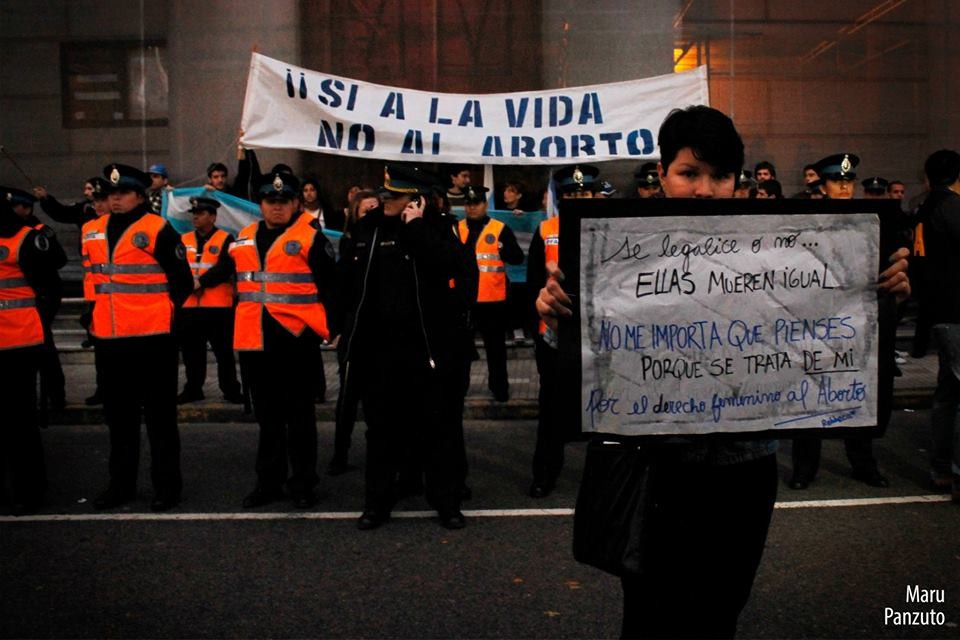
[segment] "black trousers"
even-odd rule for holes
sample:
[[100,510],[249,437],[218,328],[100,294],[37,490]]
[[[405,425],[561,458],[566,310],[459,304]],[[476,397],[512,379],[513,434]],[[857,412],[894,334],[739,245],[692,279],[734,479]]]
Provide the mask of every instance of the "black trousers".
[[641,575],[622,578],[624,601],[622,638],[731,638],[735,635],[738,616],[748,599],[764,548],[777,490],[777,468],[775,456],[771,455],[753,461],[728,465],[658,464],[652,470],[651,498],[656,503],[649,521],[650,537],[644,555],[645,565]]
[[[340,386],[335,411],[335,427],[333,460],[345,463],[347,462],[357,415],[357,411],[360,399],[360,395],[358,386],[349,374],[349,368],[346,363],[341,362],[339,369]],[[346,339],[341,339],[341,345],[345,343]]]
[[[809,438],[797,438],[793,440],[792,447],[793,477],[801,480],[812,481],[816,476],[820,464],[822,445],[822,439],[814,436]],[[847,457],[854,472],[860,474],[871,474],[877,470],[877,464],[873,454],[873,437],[858,436],[843,439]]]
[[507,371],[505,333],[508,327],[508,317],[509,309],[506,302],[492,302],[490,303],[477,303],[473,309],[473,319],[475,327],[481,335],[486,353],[488,370],[488,388],[497,396],[506,396],[509,389]]
[[309,349],[302,351],[283,349],[240,353],[241,369],[250,391],[255,416],[260,428],[256,460],[257,486],[266,491],[279,491],[285,484],[292,495],[310,492],[318,484],[317,465],[317,432],[314,399],[315,384],[313,351]]
[[535,340],[535,355],[539,376],[537,436],[532,466],[533,478],[534,483],[548,485],[554,484],[562,469],[564,461],[564,447],[566,438],[562,427],[563,417],[560,410],[562,405],[561,398],[558,350],[548,347],[539,336]]
[[52,326],[59,307],[59,302],[49,302],[42,310],[41,319],[44,331],[44,342],[40,357],[39,370],[41,398],[52,406],[63,405],[65,401],[65,377],[59,357],[59,353],[54,341]]
[[239,395],[241,390],[237,375],[233,347],[234,310],[230,308],[187,308],[177,310],[177,333],[180,344],[186,375],[185,390],[202,392],[206,377],[207,361],[206,350],[208,342],[217,360],[218,381],[220,390],[225,394]]
[[45,461],[38,421],[36,380],[43,347],[27,347],[14,349],[0,350],[0,406],[4,407],[6,415],[0,428],[0,489],[14,503],[37,504],[41,502],[47,486]]
[[135,493],[138,473],[141,415],[144,420],[150,445],[152,483],[156,495],[177,500],[181,493],[180,443],[176,404],[178,373],[176,342],[171,334],[155,336],[98,340],[96,346],[101,366],[101,391],[104,403],[104,414],[110,434],[110,449],[109,467],[111,488],[124,493]]
[[459,509],[463,469],[462,430],[458,438],[455,427],[444,421],[441,406],[444,374],[448,377],[454,373],[430,370],[424,362],[420,365],[403,358],[390,358],[386,355],[381,358],[374,356],[352,364],[357,377],[367,430],[366,434],[367,448],[365,471],[365,509],[387,514],[393,509],[395,481],[399,473],[411,469],[411,455],[417,456],[413,463],[423,469],[426,483],[426,497],[431,506],[439,511]]

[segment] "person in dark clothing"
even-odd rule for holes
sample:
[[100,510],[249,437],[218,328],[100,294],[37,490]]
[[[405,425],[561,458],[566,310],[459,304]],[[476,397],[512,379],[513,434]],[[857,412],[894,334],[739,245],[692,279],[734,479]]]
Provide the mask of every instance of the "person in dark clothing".
[[[37,306],[44,329],[45,339],[39,368],[40,384],[41,416],[45,417],[47,409],[58,411],[63,410],[66,404],[65,391],[65,379],[57,348],[54,342],[52,326],[62,300],[62,283],[58,274],[54,285],[37,297]],[[32,195],[22,190],[12,188],[0,187],[0,191],[11,206],[12,210],[21,219],[22,224],[40,232],[50,246],[49,250],[54,259],[64,265],[67,261],[66,254],[57,239],[54,230],[37,219],[33,212],[33,207],[37,199]]]
[[151,450],[151,475],[154,491],[151,510],[164,512],[178,505],[181,495],[180,445],[176,406],[178,368],[176,342],[172,334],[174,308],[182,304],[193,288],[193,279],[180,236],[165,220],[147,211],[146,192],[150,178],[139,169],[114,163],[103,170],[109,184],[110,213],[93,222],[85,246],[90,257],[91,272],[103,275],[105,280],[96,284],[91,329],[101,361],[104,414],[110,433],[110,486],[93,501],[96,509],[114,508],[135,499],[140,445],[140,421],[143,414]]
[[71,205],[63,205],[42,186],[34,187],[33,192],[39,203],[43,212],[56,222],[74,225],[79,229],[90,220],[96,219],[97,215],[94,210],[94,189],[99,177],[93,177],[84,182],[84,200],[78,202]]
[[4,425],[0,430],[0,502],[10,503],[13,515],[25,515],[36,511],[42,504],[47,485],[46,469],[37,413],[36,378],[42,356],[44,331],[37,308],[40,299],[56,295],[59,284],[58,269],[64,265],[64,257],[53,250],[53,246],[41,231],[27,227],[19,216],[15,214],[7,198],[0,198],[0,370],[4,371],[0,388],[0,401],[5,409]]
[[432,179],[417,169],[394,165],[386,168],[384,187],[385,203],[362,218],[342,241],[339,280],[350,325],[345,325],[342,339],[347,339],[344,384],[358,386],[367,428],[366,482],[364,511],[357,523],[359,529],[374,529],[388,520],[395,501],[395,483],[410,450],[423,452],[421,461],[426,480],[426,497],[445,528],[458,529],[466,525],[460,506],[464,468],[462,433],[450,421],[449,379],[462,380],[457,339],[463,332],[463,318],[451,280],[464,277],[462,254],[448,220],[434,208],[431,192]]
[[517,265],[523,263],[524,255],[511,228],[487,215],[486,187],[467,185],[464,189],[466,218],[459,223],[458,230],[461,242],[468,250],[476,255],[476,267],[478,271],[478,289],[476,303],[472,310],[472,317],[475,327],[481,334],[486,352],[488,371],[488,387],[498,402],[506,402],[509,398],[509,385],[507,377],[505,335],[509,324],[508,283],[505,264]]
[[931,483],[939,490],[951,489],[953,500],[960,503],[960,428],[957,424],[957,416],[960,405],[960,286],[960,152],[944,149],[932,153],[925,162],[925,172],[931,188],[930,193],[920,208],[919,216],[924,222],[925,245],[933,294],[930,298],[930,317],[939,354],[939,368],[931,415]]
[[238,307],[235,313],[234,346],[240,353],[241,374],[249,389],[259,429],[256,463],[257,485],[243,500],[244,508],[254,508],[282,499],[285,484],[296,509],[308,509],[316,503],[315,487],[318,482],[316,418],[314,408],[314,355],[321,341],[330,338],[337,312],[332,308],[335,277],[334,251],[313,217],[299,211],[298,182],[292,174],[278,173],[266,177],[258,192],[263,220],[244,227],[230,251],[237,268]]
[[227,248],[235,241],[232,235],[216,227],[217,210],[221,204],[213,198],[198,197],[191,199],[191,212],[195,230],[182,235],[188,261],[194,274],[194,290],[177,313],[177,331],[183,357],[186,378],[185,387],[176,400],[181,404],[204,399],[203,388],[206,376],[206,346],[209,342],[216,358],[219,386],[227,402],[243,404],[240,384],[237,378],[233,349],[234,297],[235,266]]

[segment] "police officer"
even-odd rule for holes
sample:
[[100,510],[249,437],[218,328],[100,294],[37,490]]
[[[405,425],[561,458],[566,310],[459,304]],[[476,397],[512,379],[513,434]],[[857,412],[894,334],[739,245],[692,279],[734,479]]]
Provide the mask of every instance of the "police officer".
[[178,335],[183,357],[186,379],[185,387],[177,398],[178,404],[204,399],[203,388],[206,376],[206,346],[209,341],[217,362],[219,387],[229,403],[242,403],[243,399],[237,375],[233,351],[234,295],[234,283],[235,265],[227,249],[235,240],[232,235],[216,227],[217,213],[220,203],[214,198],[196,197],[190,199],[194,231],[183,234],[182,240],[187,252],[187,258],[194,275],[194,289],[177,314]]
[[661,186],[656,164],[652,162],[648,162],[643,164],[635,171],[634,176],[636,183],[636,193],[637,197],[642,199],[662,196]]
[[860,184],[863,188],[865,199],[888,199],[887,190],[889,183],[886,179],[878,176],[863,179]]
[[[889,296],[882,296],[880,300],[880,316],[886,316],[881,323],[879,377],[880,390],[878,394],[878,421],[882,433],[889,419],[893,380],[892,337],[888,333],[896,330],[895,304]],[[831,199],[849,199],[855,197],[856,185],[856,168],[861,160],[856,154],[838,153],[821,159],[813,167],[822,180],[825,197]],[[855,436],[844,439],[846,454],[853,470],[854,478],[874,487],[885,488],[889,486],[889,480],[879,472],[873,453],[873,439],[869,436]],[[805,490],[815,477],[819,467],[822,444],[821,437],[794,438],[792,450],[793,473],[788,482],[789,487],[796,490]]]
[[88,406],[102,405],[102,397],[100,387],[102,376],[101,360],[90,330],[92,319],[93,308],[96,300],[95,287],[96,283],[110,281],[103,273],[93,273],[86,245],[88,240],[97,241],[100,235],[91,223],[101,216],[106,215],[110,212],[108,198],[108,182],[100,177],[94,177],[88,181],[92,188],[93,210],[95,217],[85,223],[81,226],[80,239],[80,247],[81,263],[84,271],[83,284],[83,298],[88,304],[87,309],[80,315],[80,323],[87,332],[87,339],[82,347],[94,346],[95,379],[96,385],[94,393],[85,399],[84,403]]
[[172,332],[174,311],[193,289],[193,279],[179,234],[162,218],[148,212],[146,191],[151,179],[140,170],[123,164],[110,164],[103,169],[108,183],[110,212],[87,225],[84,246],[88,254],[91,272],[103,277],[94,286],[95,300],[91,325],[101,363],[101,387],[104,403],[104,414],[110,434],[109,487],[93,501],[96,509],[114,508],[135,499],[138,470],[141,413],[143,414],[151,450],[151,476],[154,494],[150,509],[161,512],[175,507],[181,498],[180,442],[177,421],[177,348]]
[[498,402],[506,402],[509,398],[509,386],[507,376],[505,335],[509,322],[509,308],[507,302],[508,283],[505,264],[517,265],[522,263],[524,256],[512,230],[502,222],[491,218],[487,214],[486,187],[467,185],[464,189],[464,204],[466,216],[459,224],[458,231],[461,243],[476,255],[476,263],[479,274],[476,304],[472,310],[474,324],[482,337],[487,356],[488,376],[488,387]]
[[[574,421],[564,418],[565,399],[577,396],[576,388],[566,389],[559,374],[559,355],[556,349],[547,345],[544,340],[546,325],[541,319],[537,336],[534,342],[535,354],[540,382],[538,397],[538,417],[537,438],[532,464],[533,479],[528,494],[534,498],[544,498],[552,492],[563,466],[565,442],[577,436]],[[548,272],[559,264],[559,215],[543,220],[533,237],[528,254],[528,267],[527,278],[531,291],[538,292],[546,284]],[[592,198],[597,187],[598,168],[588,165],[563,167],[553,174],[563,199]],[[660,182],[658,173],[655,185],[659,188]]]
[[14,213],[5,192],[0,197],[0,366],[3,382],[0,386],[0,403],[4,408],[5,415],[0,434],[0,499],[11,504],[14,515],[24,515],[35,511],[41,506],[47,486],[43,449],[38,423],[36,391],[36,377],[42,354],[45,333],[38,309],[38,299],[59,287],[58,270],[66,260],[54,251],[48,236],[26,224]]
[[257,484],[243,501],[244,508],[255,508],[284,498],[285,483],[296,509],[308,509],[316,503],[317,434],[313,392],[315,355],[321,340],[331,338],[329,322],[335,274],[334,251],[313,216],[299,211],[299,183],[292,174],[279,172],[265,175],[257,193],[263,219],[242,229],[229,251],[237,268],[238,305],[235,313],[234,348],[240,352],[241,371],[252,396],[253,408],[260,429],[256,461]]
[[[37,306],[44,328],[45,337],[40,366],[40,381],[41,409],[45,411],[48,408],[59,411],[65,407],[65,379],[52,331],[52,325],[60,306],[62,298],[62,284],[58,274],[53,284],[37,298]],[[52,228],[44,224],[34,215],[33,208],[38,198],[28,192],[14,188],[0,187],[0,191],[11,205],[13,212],[21,219],[22,224],[36,230],[45,237],[50,246],[49,250],[58,262],[66,263],[66,256]]]
[[378,527],[389,519],[396,497],[394,491],[397,475],[407,463],[406,456],[409,450],[422,451],[422,467],[425,471],[427,501],[437,510],[443,527],[457,530],[467,524],[460,509],[463,474],[462,435],[449,420],[448,408],[457,402],[443,397],[450,379],[460,380],[461,362],[455,355],[460,332],[456,288],[450,286],[461,274],[463,252],[451,227],[435,208],[431,194],[433,180],[417,168],[392,165],[385,168],[384,204],[363,217],[341,243],[340,283],[350,324],[343,331],[346,347],[344,384],[358,386],[367,428],[367,444],[365,505],[357,526],[364,530]]

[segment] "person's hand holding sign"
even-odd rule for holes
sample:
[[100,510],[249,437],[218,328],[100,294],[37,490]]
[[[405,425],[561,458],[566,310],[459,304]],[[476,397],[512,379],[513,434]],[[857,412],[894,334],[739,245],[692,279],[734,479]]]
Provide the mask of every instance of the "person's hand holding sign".
[[572,302],[560,284],[565,279],[556,262],[551,261],[546,264],[548,278],[546,284],[541,290],[536,301],[536,308],[540,317],[551,330],[555,332],[557,328],[559,316],[569,316],[573,313],[570,308]]
[[878,288],[895,295],[897,302],[902,302],[911,296],[911,289],[909,277],[907,273],[908,267],[908,258],[911,252],[906,247],[902,247],[889,257],[890,266],[879,275]]

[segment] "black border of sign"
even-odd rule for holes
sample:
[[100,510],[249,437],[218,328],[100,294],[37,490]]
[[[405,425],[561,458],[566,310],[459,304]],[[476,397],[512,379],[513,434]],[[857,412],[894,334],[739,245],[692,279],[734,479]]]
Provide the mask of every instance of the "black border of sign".
[[[582,219],[602,218],[674,216],[766,215],[873,213],[880,219],[880,257],[882,262],[900,246],[906,246],[896,238],[901,214],[899,201],[863,199],[841,200],[818,200],[784,199],[779,200],[638,198],[634,199],[565,199],[558,202],[560,221],[560,268],[564,275],[563,287],[573,301],[573,316],[560,319],[558,334],[560,354],[560,376],[570,383],[564,387],[572,395],[575,381],[576,397],[566,399],[569,403],[565,408],[572,412],[580,427],[583,413],[580,407],[581,371],[579,300],[580,251],[563,250],[563,247],[579,246]],[[817,437],[827,438],[858,437],[879,437],[885,430],[885,424],[871,427],[844,427],[714,433],[710,434],[682,434],[686,438],[704,437],[735,439]],[[886,353],[878,353],[878,362],[887,357],[893,367],[893,341],[888,339]],[[882,336],[885,326],[879,319],[884,315],[878,306],[879,346],[885,342]],[[884,412],[878,399],[878,415],[883,423]],[[585,431],[583,437],[593,437],[601,433]],[[878,373],[878,392],[884,384]],[[895,327],[885,327],[889,331],[895,331]]]

